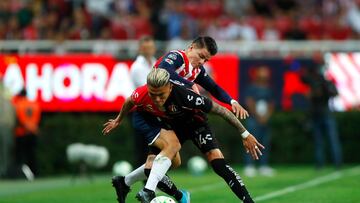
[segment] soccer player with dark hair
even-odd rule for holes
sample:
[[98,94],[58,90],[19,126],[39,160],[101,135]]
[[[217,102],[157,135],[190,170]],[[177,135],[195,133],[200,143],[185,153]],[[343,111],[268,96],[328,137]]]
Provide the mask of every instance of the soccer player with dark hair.
[[[206,113],[214,113],[221,116],[231,124],[236,127],[243,138],[243,144],[247,151],[250,152],[254,159],[258,159],[258,154],[262,155],[259,148],[264,148],[244,127],[241,123],[230,111],[209,99],[181,86],[174,84],[170,82],[170,75],[166,70],[160,69],[153,69],[149,74],[147,80],[147,86],[143,86],[135,90],[130,98],[128,98],[124,104],[120,114],[115,120],[111,120],[105,124],[104,133],[108,133],[112,129],[118,125],[130,109],[135,106],[140,108],[155,116],[160,116],[159,112],[163,113],[160,119],[174,130],[181,144],[190,139],[201,151],[207,158],[215,172],[227,182],[234,193],[244,202],[253,202],[248,192],[239,175],[227,164],[221,151],[219,148],[215,137],[211,131],[207,121]],[[147,185],[137,194],[137,198],[144,203],[150,202],[155,196],[155,190],[157,183],[156,181],[150,189]],[[160,153],[154,160],[154,166],[157,162],[165,162],[167,158]],[[164,175],[155,171],[156,180],[160,181]],[[143,108],[151,105],[151,109],[145,109]],[[166,170],[170,167],[171,162],[167,161],[169,166]]]
[[[240,106],[238,102],[230,97],[220,86],[218,86],[206,72],[203,64],[209,60],[213,56],[217,53],[217,45],[214,39],[208,36],[204,36],[195,39],[186,50],[174,50],[167,53],[156,62],[155,67],[165,69],[170,73],[170,79],[174,82],[192,89],[199,94],[199,91],[196,84],[200,85],[219,101],[231,105],[233,111],[236,116],[243,119],[248,116],[248,112]],[[169,164],[165,165],[165,163],[170,163],[172,159],[180,149],[180,145],[174,133],[167,133],[170,135],[164,136],[160,133],[160,139],[156,142],[149,141],[148,143],[161,149],[166,153],[168,158],[166,162],[162,162],[162,164],[155,164],[150,172],[151,164],[143,165],[136,169],[137,174],[131,173],[134,177],[142,176],[144,171],[145,175],[149,176],[147,184],[154,185],[153,182],[157,182],[156,178],[151,174],[155,171],[168,171],[161,168],[170,168]],[[156,121],[152,118],[148,118],[140,114],[137,114],[134,127],[137,133],[145,135],[143,137],[148,137],[155,133],[159,133],[161,128],[153,125]],[[114,177],[112,182],[117,192],[121,188],[120,182],[124,182],[122,177]],[[123,203],[125,198],[124,196],[119,196],[119,192],[117,193],[119,202]],[[149,156],[147,162],[151,162],[152,160],[156,160],[154,156]],[[167,144],[161,144],[161,148],[159,144],[162,139]],[[125,184],[127,181],[125,178]]]
[[203,66],[206,62],[210,60],[212,56],[216,55],[218,50],[216,42],[214,39],[208,36],[199,37],[194,40],[186,50],[174,50],[169,52],[159,59],[155,64],[155,68],[162,68],[167,70],[170,74],[170,79],[182,85],[192,88],[195,92],[199,93],[198,89],[196,85],[197,84],[204,88],[206,90],[214,97],[220,101],[227,104],[231,105],[233,111],[236,116],[244,119],[248,116],[248,112],[235,100],[229,95],[219,86],[215,82],[206,72],[205,68]]

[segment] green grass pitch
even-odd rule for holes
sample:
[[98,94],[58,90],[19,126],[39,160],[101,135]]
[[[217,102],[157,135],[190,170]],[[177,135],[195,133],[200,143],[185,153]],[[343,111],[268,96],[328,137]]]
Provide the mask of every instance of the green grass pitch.
[[[360,203],[360,166],[348,166],[343,169],[338,171],[329,168],[319,171],[315,171],[311,166],[276,166],[277,175],[271,178],[258,176],[253,178],[249,178],[243,177],[240,167],[236,167],[256,202],[275,203]],[[77,178],[74,183],[69,176],[37,179],[33,182],[28,182],[23,180],[15,181],[0,180],[0,203],[116,203],[116,199],[115,194],[110,182],[111,177],[110,173],[105,175],[96,175],[92,182],[85,178]],[[189,189],[192,197],[191,202],[196,203],[230,203],[239,201],[233,194],[222,179],[216,175],[209,169],[203,176],[192,176],[184,170],[179,170],[171,171],[170,175],[179,187]],[[142,186],[141,182],[134,185],[128,196],[127,203],[136,203],[135,196],[136,193]]]

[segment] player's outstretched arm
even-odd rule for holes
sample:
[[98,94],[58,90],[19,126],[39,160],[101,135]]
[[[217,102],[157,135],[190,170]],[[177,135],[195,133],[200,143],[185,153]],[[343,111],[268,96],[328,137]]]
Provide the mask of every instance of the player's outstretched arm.
[[116,128],[121,122],[126,115],[128,115],[129,111],[134,107],[134,104],[131,98],[132,97],[130,97],[126,99],[121,109],[119,114],[118,115],[115,119],[109,119],[104,125],[103,124],[104,128],[102,131],[103,134],[106,135],[112,130]]
[[262,154],[260,149],[264,149],[265,147],[259,143],[253,135],[249,133],[246,129],[242,124],[232,112],[213,101],[212,102],[212,107],[210,112],[219,115],[236,128],[237,128],[243,139],[243,144],[247,153],[250,153],[253,159],[258,159],[260,154],[261,156]]

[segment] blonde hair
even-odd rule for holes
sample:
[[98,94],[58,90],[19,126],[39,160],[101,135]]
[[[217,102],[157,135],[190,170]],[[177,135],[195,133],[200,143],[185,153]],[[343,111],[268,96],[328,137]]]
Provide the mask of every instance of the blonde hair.
[[152,68],[152,69],[148,75],[147,78],[147,84],[155,88],[163,87],[163,86],[167,85],[170,81],[170,75],[167,70],[160,68]]

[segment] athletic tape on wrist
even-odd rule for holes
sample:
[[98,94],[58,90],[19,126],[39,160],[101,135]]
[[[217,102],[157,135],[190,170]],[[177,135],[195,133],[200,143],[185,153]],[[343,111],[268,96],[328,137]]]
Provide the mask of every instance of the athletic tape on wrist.
[[243,139],[247,138],[250,134],[247,130],[245,131],[241,134],[241,135]]
[[231,103],[231,105],[235,103],[239,103],[235,100],[233,98],[230,103]]

